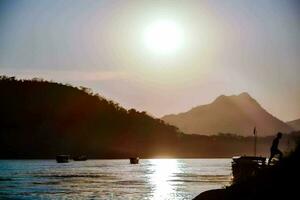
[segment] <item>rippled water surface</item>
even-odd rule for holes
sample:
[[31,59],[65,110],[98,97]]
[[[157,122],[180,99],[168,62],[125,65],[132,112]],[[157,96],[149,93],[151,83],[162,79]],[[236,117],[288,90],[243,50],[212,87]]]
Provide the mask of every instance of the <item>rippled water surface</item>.
[[224,187],[230,183],[231,176],[230,159],[146,159],[141,161],[139,165],[130,165],[128,160],[90,160],[82,162],[58,163],[54,160],[0,160],[0,199],[4,198],[19,199],[153,199],[157,200],[172,199],[191,199],[200,193],[206,190]]

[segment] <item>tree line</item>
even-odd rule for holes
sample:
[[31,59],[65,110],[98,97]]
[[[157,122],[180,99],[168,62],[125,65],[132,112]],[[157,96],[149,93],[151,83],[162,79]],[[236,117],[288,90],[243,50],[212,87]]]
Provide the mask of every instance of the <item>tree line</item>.
[[[227,157],[236,153],[250,153],[253,149],[251,145],[252,138],[246,138],[233,135],[223,134],[216,136],[186,135],[177,128],[149,115],[144,111],[140,112],[134,109],[125,109],[115,102],[95,93],[85,87],[76,87],[66,84],[58,83],[35,78],[30,80],[18,79],[14,77],[0,76],[0,90],[1,94],[0,107],[0,158],[54,158],[56,154],[85,155],[94,158],[127,158],[132,156],[147,157]],[[258,143],[263,146],[270,142],[272,138],[261,138]]]

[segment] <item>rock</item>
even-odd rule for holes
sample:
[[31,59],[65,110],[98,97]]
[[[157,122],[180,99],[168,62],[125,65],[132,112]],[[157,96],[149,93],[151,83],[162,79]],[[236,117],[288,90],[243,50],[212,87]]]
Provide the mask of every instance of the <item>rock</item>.
[[227,199],[226,196],[226,190],[224,189],[214,189],[216,190],[212,190],[206,191],[200,194],[192,200],[223,200]]

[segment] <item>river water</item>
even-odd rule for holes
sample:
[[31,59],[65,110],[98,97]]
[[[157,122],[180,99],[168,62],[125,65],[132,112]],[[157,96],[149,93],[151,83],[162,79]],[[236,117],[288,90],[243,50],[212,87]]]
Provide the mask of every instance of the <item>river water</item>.
[[148,199],[159,200],[176,199],[180,200],[187,199],[191,199],[206,190],[220,188],[230,184],[231,178],[231,159],[142,159],[138,165],[133,165],[129,164],[129,160],[91,160],[78,162],[58,163],[54,160],[0,160],[0,199]]

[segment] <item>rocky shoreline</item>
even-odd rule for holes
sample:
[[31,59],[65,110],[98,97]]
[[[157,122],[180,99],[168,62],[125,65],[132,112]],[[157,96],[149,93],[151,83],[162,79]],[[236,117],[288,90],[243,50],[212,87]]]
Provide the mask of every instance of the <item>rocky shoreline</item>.
[[296,148],[278,164],[260,171],[258,174],[248,179],[241,182],[235,183],[223,189],[218,189],[206,191],[198,195],[194,200],[253,200],[262,199],[267,200],[282,199],[286,200],[291,199],[300,199],[299,191],[300,169],[300,141]]

